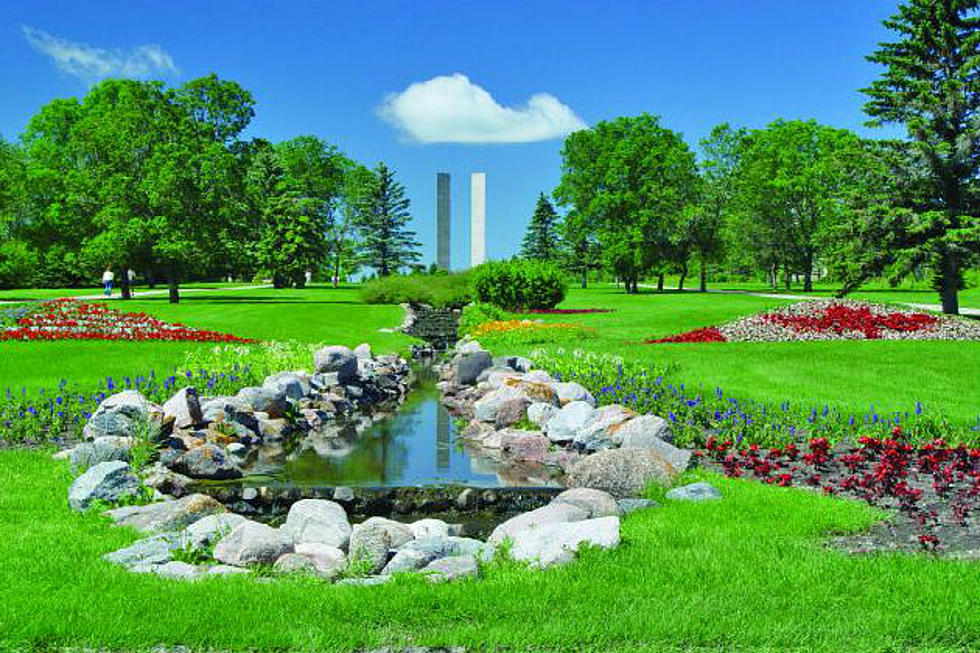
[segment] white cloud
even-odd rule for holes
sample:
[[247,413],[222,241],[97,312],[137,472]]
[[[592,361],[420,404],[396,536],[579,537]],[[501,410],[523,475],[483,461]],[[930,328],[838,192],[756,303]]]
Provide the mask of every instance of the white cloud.
[[521,107],[502,107],[486,90],[470,81],[465,75],[457,73],[449,76],[438,76],[426,81],[413,83],[402,92],[389,94],[378,108],[378,114],[386,121],[400,129],[408,139],[423,143],[519,143],[546,140],[588,127],[569,107],[550,94],[544,93],[535,94]]
[[141,45],[127,51],[117,49],[109,50],[56,37],[42,30],[24,26],[22,30],[25,37],[33,48],[51,58],[59,69],[68,74],[77,77],[86,83],[91,84],[108,77],[141,78],[164,74],[174,74],[178,72],[172,57],[158,45]]

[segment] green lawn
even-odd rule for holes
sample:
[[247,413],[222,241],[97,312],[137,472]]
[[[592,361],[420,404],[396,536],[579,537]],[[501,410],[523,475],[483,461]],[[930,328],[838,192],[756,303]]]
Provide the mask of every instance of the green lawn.
[[[111,302],[112,307],[128,311],[143,311],[169,321],[177,321],[194,327],[219,331],[261,340],[293,340],[310,343],[344,344],[352,347],[367,341],[379,352],[406,350],[412,340],[402,334],[382,333],[378,329],[398,326],[404,316],[398,306],[367,306],[358,302],[356,289],[317,286],[301,290],[253,290],[186,293],[178,305],[168,304],[166,297]],[[33,389],[56,386],[63,378],[84,387],[95,385],[109,376],[116,377],[145,375],[152,370],[159,374],[170,374],[175,367],[183,364],[188,352],[208,348],[214,345],[194,343],[142,342],[53,341],[49,342],[0,342],[0,390],[7,387]]]
[[972,372],[980,366],[980,344],[973,342],[908,341],[850,341],[803,343],[642,344],[644,339],[662,337],[730,320],[784,303],[786,300],[748,296],[647,291],[631,297],[609,285],[584,290],[574,289],[560,308],[610,308],[615,312],[605,314],[544,316],[548,321],[580,323],[595,328],[598,338],[580,343],[583,348],[661,364],[676,364],[676,378],[711,393],[720,386],[727,395],[779,403],[783,401],[802,402],[807,406],[829,404],[847,413],[865,413],[873,403],[879,412],[911,411],[920,400],[926,410],[962,424],[974,424],[980,412],[980,375]]
[[360,588],[329,587],[309,580],[259,583],[238,577],[187,583],[131,574],[100,560],[98,556],[135,540],[136,534],[109,526],[104,518],[71,514],[65,500],[69,477],[66,464],[51,461],[45,452],[7,451],[0,454],[0,578],[4,578],[0,630],[0,649],[46,650],[64,646],[96,646],[108,649],[143,650],[158,644],[237,650],[342,651],[385,645],[461,645],[482,651],[703,651],[708,650],[840,652],[929,651],[975,651],[980,644],[980,565],[900,555],[852,557],[820,547],[825,534],[865,528],[877,518],[866,506],[798,491],[712,477],[725,496],[722,502],[703,504],[667,502],[664,507],[625,518],[622,548],[612,552],[588,551],[578,563],[543,573],[494,566],[481,581],[434,586],[412,578],[391,586]]
[[[895,555],[854,558],[820,547],[827,534],[868,527],[878,516],[864,506],[793,490],[714,478],[727,499],[704,505],[674,503],[625,519],[623,547],[613,552],[587,552],[578,564],[544,573],[492,566],[480,582],[437,586],[409,579],[381,588],[340,588],[300,580],[267,584],[232,578],[190,584],[132,575],[101,561],[98,556],[135,540],[136,534],[111,527],[100,517],[72,515],[65,502],[69,471],[42,451],[0,450],[0,577],[3,589],[0,617],[0,650],[96,646],[133,651],[173,643],[220,650],[341,651],[385,645],[463,645],[476,650],[603,651],[975,651],[980,645],[980,564]],[[906,408],[916,400],[963,422],[978,414],[977,343],[846,342],[802,344],[641,345],[641,341],[727,320],[780,304],[780,300],[733,295],[649,292],[632,298],[610,287],[571,292],[564,306],[614,308],[610,314],[548,317],[592,325],[599,335],[582,346],[649,361],[676,363],[678,377],[725,393],[770,400],[801,399],[863,410],[868,403]],[[156,298],[113,304],[190,324],[256,338],[356,344],[367,340],[378,350],[405,350],[411,339],[377,331],[402,321],[399,307],[360,305],[355,289],[318,287],[299,291],[249,290],[188,293],[176,307]],[[63,343],[0,343],[0,386],[53,386],[62,378],[93,385],[105,377],[169,371],[200,345],[177,343]]]

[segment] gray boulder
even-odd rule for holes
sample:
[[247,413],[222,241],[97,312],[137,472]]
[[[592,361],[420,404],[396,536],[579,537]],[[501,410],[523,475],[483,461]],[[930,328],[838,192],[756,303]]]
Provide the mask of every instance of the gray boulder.
[[544,430],[548,421],[560,410],[550,403],[542,402],[534,402],[529,405],[526,412],[528,420]]
[[130,468],[128,463],[121,461],[108,461],[95,464],[83,474],[75,479],[68,490],[68,501],[71,508],[77,511],[86,511],[93,502],[99,500],[109,502],[114,502],[137,493],[140,487],[140,482]]
[[372,350],[370,344],[366,343],[362,343],[356,347],[353,351],[354,355],[361,360],[369,360],[373,358]]
[[168,532],[141,539],[126,547],[103,555],[103,559],[111,563],[123,566],[127,568],[142,567],[153,565],[160,565],[172,560],[174,551],[183,546],[183,540],[180,533],[174,532]]
[[329,346],[317,350],[314,355],[314,366],[316,372],[325,374],[336,373],[338,384],[347,384],[356,381],[358,372],[357,357],[349,348],[342,346]]
[[617,447],[621,441],[619,430],[621,426],[636,416],[635,412],[618,404],[599,407],[595,412],[592,417],[575,435],[573,441],[584,451],[595,451]]
[[180,455],[170,466],[173,471],[190,477],[217,480],[222,480],[238,478],[242,477],[242,472],[236,463],[227,457],[223,449],[217,445],[208,443],[191,449]]
[[605,491],[616,497],[634,497],[644,493],[650,483],[668,486],[682,473],[688,469],[692,455],[690,451],[677,449],[663,442],[664,447],[669,447],[675,451],[662,452],[654,449],[618,449],[602,451],[584,458],[573,466],[567,478],[569,487],[586,487]]
[[520,514],[504,522],[496,527],[487,541],[490,545],[498,545],[507,538],[513,538],[519,531],[536,529],[548,524],[581,521],[589,518],[589,512],[577,506],[566,503],[551,503],[538,509]]
[[618,503],[624,515],[641,510],[660,507],[656,501],[649,499],[633,498],[618,499]]
[[316,573],[316,567],[313,561],[308,557],[294,553],[285,553],[276,560],[273,566],[274,573],[286,575],[291,574],[306,574],[311,575]]
[[553,499],[552,503],[565,503],[573,505],[587,511],[589,519],[611,516],[620,516],[622,511],[615,498],[606,492],[590,488],[573,488],[563,492]]
[[506,367],[521,373],[525,373],[531,370],[532,364],[530,360],[524,357],[518,356],[500,356],[493,358],[493,365],[499,367]]
[[519,388],[506,385],[491,391],[473,403],[473,411],[474,419],[484,422],[493,423],[497,421],[498,413],[502,405],[509,401],[516,401],[522,403],[526,401],[524,394]]
[[343,507],[333,501],[318,499],[302,499],[292,504],[281,530],[296,544],[309,543],[320,543],[339,548],[345,547],[349,541],[352,531],[346,512]]
[[153,573],[164,578],[175,580],[195,580],[201,577],[205,572],[194,565],[181,561],[171,561],[153,567]]
[[184,537],[187,544],[197,549],[202,550],[211,546],[240,525],[248,521],[244,516],[229,512],[206,515],[188,526],[184,532]]
[[695,501],[718,500],[722,498],[722,494],[716,488],[709,484],[704,482],[697,482],[672,489],[665,494],[666,498],[671,500],[690,501]]
[[179,390],[163,405],[162,409],[164,416],[172,416],[174,420],[174,427],[182,429],[191,428],[203,423],[204,419],[198,395],[196,389],[192,387],[184,387]]
[[621,439],[621,447],[625,449],[638,449],[657,448],[660,442],[673,443],[673,434],[668,421],[655,415],[642,415],[630,420],[621,426],[618,430],[618,434]]
[[533,529],[524,529],[513,534],[513,544],[509,552],[514,560],[527,561],[534,567],[543,568],[572,562],[581,546],[586,545],[609,549],[616,548],[620,542],[620,518],[613,516],[571,522],[548,523]]
[[456,383],[459,385],[470,385],[475,383],[480,374],[486,369],[492,366],[492,360],[490,354],[485,351],[480,350],[469,353],[461,353],[456,356],[453,363]]
[[414,538],[445,537],[449,536],[449,524],[441,520],[428,518],[419,520],[408,525],[411,530]]
[[375,574],[381,571],[388,561],[388,553],[392,547],[390,533],[379,525],[367,526],[357,523],[352,532],[349,547],[349,560],[352,565],[364,565],[369,573]]
[[105,512],[117,525],[129,527],[148,533],[156,533],[177,530],[185,528],[210,515],[215,515],[227,512],[223,505],[210,496],[202,494],[192,494],[179,499],[138,506],[125,506]]
[[281,372],[266,377],[263,383],[263,387],[273,392],[290,400],[297,401],[309,395],[312,389],[310,378],[305,372]]
[[406,550],[399,550],[384,567],[381,572],[382,575],[387,575],[420,570],[437,557],[429,552],[412,549]]
[[433,582],[441,582],[457,580],[467,578],[476,578],[479,572],[478,565],[475,557],[466,555],[442,558],[433,561],[422,569],[422,573],[427,575],[427,579]]
[[152,423],[159,424],[162,420],[162,409],[148,401],[137,390],[127,390],[111,396],[102,401],[83,429],[83,435],[88,441],[98,437],[109,436],[125,437],[134,435],[136,430]]
[[241,389],[235,397],[248,405],[255,412],[265,413],[269,418],[278,419],[285,417],[289,409],[289,403],[284,394],[280,394],[265,387],[247,387]]
[[511,460],[519,462],[541,462],[548,456],[550,441],[547,437],[535,431],[527,431],[512,429],[507,429],[500,432],[500,451]]
[[229,565],[220,564],[212,567],[206,571],[206,575],[211,576],[225,576],[246,574],[250,573],[248,569]]
[[572,402],[584,401],[592,406],[596,406],[596,401],[589,391],[583,386],[576,382],[555,382],[551,384],[551,388],[558,398],[562,405]]
[[214,549],[214,558],[220,562],[235,566],[241,566],[251,564],[272,564],[282,555],[293,551],[293,544],[290,538],[278,530],[267,525],[250,521],[246,521],[219,540]]
[[295,553],[307,557],[313,564],[317,575],[323,578],[333,579],[339,575],[347,568],[348,562],[347,557],[341,549],[318,542],[312,542],[295,545]]
[[92,442],[82,442],[70,450],[69,457],[73,471],[80,471],[101,462],[118,461],[129,461],[133,441],[131,437],[108,436],[96,437]]
[[585,401],[571,401],[563,406],[558,412],[548,420],[546,429],[548,438],[554,442],[560,443],[571,442],[579,431],[583,430],[596,416],[596,409],[589,403]]

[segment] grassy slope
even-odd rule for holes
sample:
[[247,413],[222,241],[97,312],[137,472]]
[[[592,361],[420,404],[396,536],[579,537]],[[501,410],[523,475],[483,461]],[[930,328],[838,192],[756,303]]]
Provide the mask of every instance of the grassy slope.
[[973,424],[980,413],[980,376],[967,372],[980,366],[980,349],[975,342],[909,342],[877,341],[797,343],[641,344],[644,339],[665,336],[719,323],[781,304],[783,300],[734,295],[727,296],[693,293],[645,293],[631,297],[610,286],[584,290],[572,290],[561,308],[613,308],[614,312],[608,314],[545,316],[548,321],[581,323],[596,328],[599,338],[581,343],[585,348],[657,363],[675,363],[678,367],[677,377],[691,385],[702,385],[708,393],[720,386],[728,395],[770,401],[801,401],[807,406],[837,405],[847,412],[864,414],[872,403],[881,412],[911,411],[919,400],[926,409],[958,422]]
[[[404,350],[412,340],[400,334],[380,333],[378,329],[399,325],[403,314],[398,306],[368,306],[358,303],[356,289],[315,287],[302,290],[260,290],[188,293],[177,306],[169,304],[165,297],[111,302],[112,307],[128,311],[144,311],[169,321],[178,321],[194,327],[225,332],[257,339],[297,340],[303,342],[355,345],[368,341],[378,351]],[[63,378],[84,386],[96,384],[107,376],[115,377],[145,375],[151,370],[169,374],[174,367],[182,364],[188,351],[211,346],[197,343],[56,341],[52,342],[2,342],[0,349],[0,388],[55,386]]]
[[98,559],[100,555],[137,538],[93,515],[77,517],[64,502],[69,479],[66,464],[50,461],[45,452],[9,451],[0,455],[0,578],[4,579],[3,608],[0,612],[0,644],[5,651],[18,646],[99,645],[109,648],[139,649],[161,643],[228,649],[349,650],[386,644],[459,645],[489,650],[661,651],[719,649],[799,651],[974,650],[980,645],[980,613],[977,609],[980,565],[902,556],[850,557],[820,548],[822,534],[866,527],[876,515],[863,505],[745,482],[711,479],[724,491],[725,501],[707,504],[666,503],[665,507],[630,516],[624,522],[622,548],[613,552],[588,552],[580,563],[540,574],[511,567],[491,569],[484,581],[438,586],[416,581],[375,588],[339,588],[311,582],[256,583],[234,578],[185,583],[129,574]]

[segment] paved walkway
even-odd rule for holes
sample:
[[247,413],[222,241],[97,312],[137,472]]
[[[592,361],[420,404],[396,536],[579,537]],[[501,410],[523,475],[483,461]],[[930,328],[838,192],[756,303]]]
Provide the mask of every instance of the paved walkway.
[[[273,284],[263,284],[259,285],[251,285],[230,287],[180,288],[180,294],[203,292],[213,292],[242,291],[273,288]],[[107,299],[103,292],[86,295],[41,298],[42,302],[62,298],[85,300],[103,300]],[[154,296],[169,295],[169,287],[160,289],[137,291],[132,293],[132,298],[150,297]],[[0,299],[0,303],[22,303],[27,300],[19,299]],[[116,300],[122,299],[116,287],[114,293],[109,299]]]
[[[799,300],[805,300],[814,299],[820,297],[802,295],[748,291],[725,289],[708,289],[708,293],[745,295],[765,298]],[[891,302],[904,305],[917,310],[921,310],[937,312],[942,312],[942,306],[938,304],[903,302]],[[960,306],[960,315],[980,317],[980,309]],[[656,285],[646,284],[639,284],[640,287],[647,288],[656,288]],[[676,290],[676,288],[666,288],[664,289]],[[686,292],[697,292],[691,290]]]

